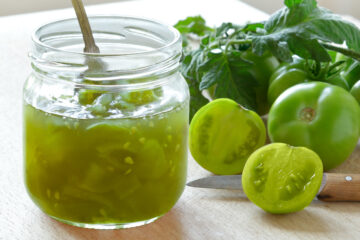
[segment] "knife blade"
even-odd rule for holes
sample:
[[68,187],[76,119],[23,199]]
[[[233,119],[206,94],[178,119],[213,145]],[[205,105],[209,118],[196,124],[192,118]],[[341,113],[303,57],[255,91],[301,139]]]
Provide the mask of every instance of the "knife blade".
[[[317,199],[324,201],[360,201],[360,174],[352,174],[330,173],[324,173],[322,180],[321,185],[317,194]],[[224,175],[222,176],[216,175],[195,180],[187,183],[187,186],[201,188],[223,189],[236,190],[243,190],[242,185],[242,175]]]

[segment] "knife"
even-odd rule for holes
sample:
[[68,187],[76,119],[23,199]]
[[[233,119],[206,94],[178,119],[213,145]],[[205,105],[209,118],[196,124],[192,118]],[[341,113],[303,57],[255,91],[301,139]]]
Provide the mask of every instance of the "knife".
[[[324,173],[323,176],[320,188],[316,196],[318,200],[329,202],[344,201],[360,201],[360,174],[351,174],[329,173]],[[187,183],[187,186],[193,187],[204,188],[220,189],[239,190],[243,190],[242,185],[242,175],[226,175],[220,176],[216,175],[199,179]]]

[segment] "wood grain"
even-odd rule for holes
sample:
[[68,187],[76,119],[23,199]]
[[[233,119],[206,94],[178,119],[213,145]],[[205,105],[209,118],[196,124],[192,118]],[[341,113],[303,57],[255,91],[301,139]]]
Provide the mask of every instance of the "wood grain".
[[[32,30],[40,24],[61,18],[74,17],[73,9],[61,10],[0,18],[0,210],[0,240],[7,240],[197,240],[245,240],[260,239],[293,240],[302,239],[313,240],[330,239],[360,239],[360,203],[336,203],[314,202],[304,210],[293,214],[276,216],[265,213],[246,199],[239,198],[239,192],[232,191],[186,188],[181,198],[173,209],[163,217],[151,224],[137,228],[122,230],[89,230],[66,225],[51,219],[41,212],[30,200],[23,185],[22,154],[22,130],[21,105],[22,85],[30,71],[30,65],[27,57],[28,45]],[[106,13],[143,16],[156,19],[169,24],[174,24],[177,20],[187,16],[201,14],[212,24],[219,24],[224,21],[243,23],[248,20],[253,21],[261,21],[267,16],[236,0],[213,0],[146,0],[142,1],[132,1],[87,8],[88,15]],[[334,171],[345,173],[360,173],[360,146],[348,159],[348,161]],[[189,161],[188,180],[193,180],[210,174],[198,166],[190,156]]]
[[322,190],[317,196],[319,200],[330,202],[339,201],[360,201],[360,174],[352,174],[328,173],[325,174],[326,178],[326,184]]

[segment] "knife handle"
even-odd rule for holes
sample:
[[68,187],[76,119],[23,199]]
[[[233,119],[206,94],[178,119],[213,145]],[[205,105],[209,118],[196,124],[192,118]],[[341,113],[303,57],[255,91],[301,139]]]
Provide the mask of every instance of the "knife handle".
[[360,201],[360,174],[349,174],[329,173],[325,173],[326,177],[326,181],[325,185],[322,190],[317,196],[319,200],[328,202],[345,201]]

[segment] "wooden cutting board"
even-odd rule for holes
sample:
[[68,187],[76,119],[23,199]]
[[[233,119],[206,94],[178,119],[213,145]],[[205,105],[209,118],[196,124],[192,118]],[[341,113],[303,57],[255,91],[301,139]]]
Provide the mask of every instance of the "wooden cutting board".
[[[174,208],[167,214],[152,224],[132,229],[107,231],[91,230],[86,230],[59,223],[46,217],[38,211],[37,216],[62,233],[66,232],[67,239],[134,239],[138,240],[159,239],[212,239],[299,239],[360,239],[359,227],[360,223],[360,203],[327,203],[315,201],[303,211],[297,213],[285,215],[272,215],[264,212],[246,199],[239,197],[239,192],[235,191],[203,189],[196,189],[187,187],[182,197]],[[331,172],[350,173],[360,173],[360,145],[358,145],[351,157],[342,165]],[[199,167],[195,161],[189,155],[189,170],[188,179],[196,179],[200,177],[212,175]]]
[[[198,189],[187,187],[180,200],[170,212],[155,222],[141,227],[119,230],[91,230],[74,227],[52,220],[25,199],[23,203],[31,208],[25,216],[28,225],[23,226],[13,225],[14,231],[24,232],[28,239],[76,239],[87,240],[94,239],[111,240],[116,239],[153,240],[157,239],[172,240],[198,240],[202,239],[207,240],[260,239],[360,239],[360,203],[327,203],[315,201],[303,211],[297,213],[285,215],[272,215],[264,212],[246,199],[239,197],[239,192],[224,190]],[[360,173],[360,145],[356,150],[345,164],[338,168],[333,172]],[[195,161],[189,156],[189,180],[211,175],[199,167]],[[30,232],[35,223],[37,231]],[[13,213],[18,214],[15,207]],[[42,230],[37,230],[40,225]],[[8,235],[5,239],[10,239]]]

